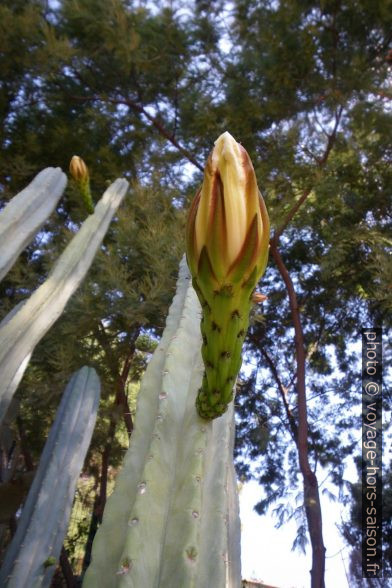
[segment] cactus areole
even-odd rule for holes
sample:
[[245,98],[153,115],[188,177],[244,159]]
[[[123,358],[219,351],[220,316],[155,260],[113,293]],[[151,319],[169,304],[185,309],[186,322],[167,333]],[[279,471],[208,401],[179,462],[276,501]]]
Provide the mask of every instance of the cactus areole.
[[269,241],[269,218],[263,199],[259,191],[253,166],[247,151],[226,131],[218,138],[206,164],[203,183],[191,206],[187,226],[187,260],[193,280],[193,285],[202,306],[201,330],[203,339],[202,354],[205,370],[202,385],[198,393],[196,404],[199,415],[203,418],[210,420],[218,417],[226,411],[228,404],[233,398],[233,387],[242,362],[241,351],[248,326],[253,292],[267,265]]

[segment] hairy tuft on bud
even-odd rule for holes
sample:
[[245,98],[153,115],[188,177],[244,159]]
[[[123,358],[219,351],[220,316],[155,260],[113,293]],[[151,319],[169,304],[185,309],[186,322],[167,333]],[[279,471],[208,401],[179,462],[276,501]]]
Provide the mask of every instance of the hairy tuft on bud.
[[203,338],[202,356],[206,367],[202,386],[197,397],[197,408],[201,417],[211,419],[221,415],[233,397],[233,386],[241,364],[241,349],[248,325],[253,291],[267,264],[269,243],[269,218],[263,199],[259,191],[253,166],[247,151],[226,131],[217,140],[207,162],[202,185],[191,206],[188,219],[186,239],[188,264],[193,278],[193,284],[202,306],[203,312],[201,327]]

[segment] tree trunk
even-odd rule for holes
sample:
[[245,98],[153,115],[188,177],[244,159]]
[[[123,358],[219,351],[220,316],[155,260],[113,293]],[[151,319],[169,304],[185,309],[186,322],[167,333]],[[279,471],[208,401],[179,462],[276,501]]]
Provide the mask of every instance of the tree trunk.
[[281,256],[277,249],[276,242],[272,240],[271,247],[271,252],[288,291],[290,308],[295,332],[295,342],[297,366],[298,417],[298,432],[297,443],[300,469],[303,477],[305,511],[307,519],[312,548],[311,588],[324,588],[325,560],[325,550],[322,531],[322,519],[317,477],[310,467],[308,455],[308,428],[306,394],[305,361],[305,352],[303,334],[298,303],[293,283]]
[[60,559],[60,564],[62,572],[67,588],[76,588],[76,580],[70,563],[68,557],[63,545],[61,552]]

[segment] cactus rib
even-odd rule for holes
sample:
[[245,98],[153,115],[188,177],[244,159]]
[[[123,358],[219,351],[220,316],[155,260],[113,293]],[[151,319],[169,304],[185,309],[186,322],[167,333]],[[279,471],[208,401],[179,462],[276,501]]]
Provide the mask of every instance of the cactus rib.
[[164,335],[147,369],[140,391],[134,430],[124,466],[105,510],[103,522],[94,541],[91,565],[87,571],[83,584],[84,588],[134,588],[142,586],[165,588],[204,588],[208,586],[237,588],[240,584],[239,534],[238,509],[232,457],[234,421],[232,403],[223,417],[210,422],[202,421],[195,408],[195,399],[202,379],[203,365],[201,355],[200,306],[184,259],[181,264],[176,297],[170,310]]
[[40,462],[21,515],[16,532],[8,549],[0,573],[0,585],[9,588],[44,588],[49,586],[54,572],[54,565],[47,565],[48,561],[58,560],[66,531],[78,478],[90,441],[94,427],[100,394],[100,384],[95,369],[84,367],[73,375],[66,388],[42,454]]
[[128,181],[119,178],[109,187],[96,207],[94,214],[87,218],[78,232],[61,255],[47,279],[14,314],[9,320],[4,320],[0,329],[0,375],[0,425],[5,415],[11,399],[24,373],[21,365],[27,366],[28,358],[35,346],[62,313],[66,304],[84,278],[105,235],[110,223],[128,188]]

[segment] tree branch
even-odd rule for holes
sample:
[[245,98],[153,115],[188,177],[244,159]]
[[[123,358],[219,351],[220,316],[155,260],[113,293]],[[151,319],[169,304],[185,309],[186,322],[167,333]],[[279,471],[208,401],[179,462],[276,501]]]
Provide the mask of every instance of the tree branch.
[[20,440],[21,451],[23,455],[26,469],[28,471],[34,471],[34,465],[29,448],[28,441],[25,433],[24,426],[23,422],[19,414],[16,419],[16,422]]
[[135,343],[139,333],[139,327],[135,325],[135,330],[130,338],[128,353],[125,358],[120,374],[117,359],[112,349],[109,337],[101,320],[96,331],[95,335],[102,346],[109,363],[109,368],[116,381],[116,392],[115,405],[122,405],[124,421],[129,437],[133,430],[133,423],[127,397],[125,391],[125,387],[135,350]]
[[270,356],[264,347],[260,347],[260,351],[267,362],[270,368],[279,390],[282,399],[289,425],[292,436],[295,443],[298,448],[298,427],[289,405],[287,395],[287,388],[283,384],[281,380],[277,369],[275,364]]
[[135,350],[135,344],[136,343],[132,342],[129,352],[126,358],[120,375],[118,379],[117,388],[117,402],[122,406],[123,410],[123,416],[125,425],[127,429],[128,437],[130,437],[132,433],[133,429],[133,422],[127,397],[125,392],[125,388]]
[[277,244],[281,235],[289,224],[296,213],[305,201],[313,189],[313,185],[305,190],[299,199],[292,207],[288,213],[285,219],[280,226],[275,230],[273,235],[270,240],[271,247],[272,247],[272,243]]
[[63,544],[60,556],[60,563],[61,569],[67,588],[76,588],[76,581],[68,556]]
[[298,302],[292,281],[281,256],[274,243],[271,247],[271,254],[274,259],[276,264],[283,279],[288,293],[291,313],[295,334],[295,344],[297,363],[297,374],[298,408],[299,417],[298,428],[298,443],[300,452],[299,456],[301,471],[307,475],[310,470],[310,468],[307,456],[308,449],[307,442],[308,431],[307,418],[305,371],[305,352],[303,334],[299,311]]
[[[299,200],[295,202],[282,223],[275,231],[270,241],[271,247],[274,242],[276,246],[280,237],[299,209],[304,203],[314,187],[314,183],[312,185],[304,190]],[[335,123],[332,132],[328,136],[327,143],[322,157],[317,159],[317,169],[322,170],[326,164],[336,139],[337,132],[343,111],[343,106],[340,106],[335,114]]]
[[188,150],[183,147],[175,137],[174,134],[167,130],[161,122],[155,117],[149,114],[143,106],[129,99],[116,99],[108,98],[111,103],[127,105],[134,110],[144,115],[159,132],[164,137],[185,157],[202,172],[204,171],[204,167],[198,162]]
[[157,118],[150,114],[148,112],[144,106],[133,100],[124,98],[119,98],[105,97],[98,95],[83,96],[73,95],[68,95],[71,99],[79,101],[91,101],[108,102],[112,104],[123,105],[127,106],[136,112],[146,117],[153,127],[157,129],[160,134],[164,137],[191,163],[203,173],[204,168],[188,150],[180,144],[180,143],[175,137],[174,133],[170,132]]

